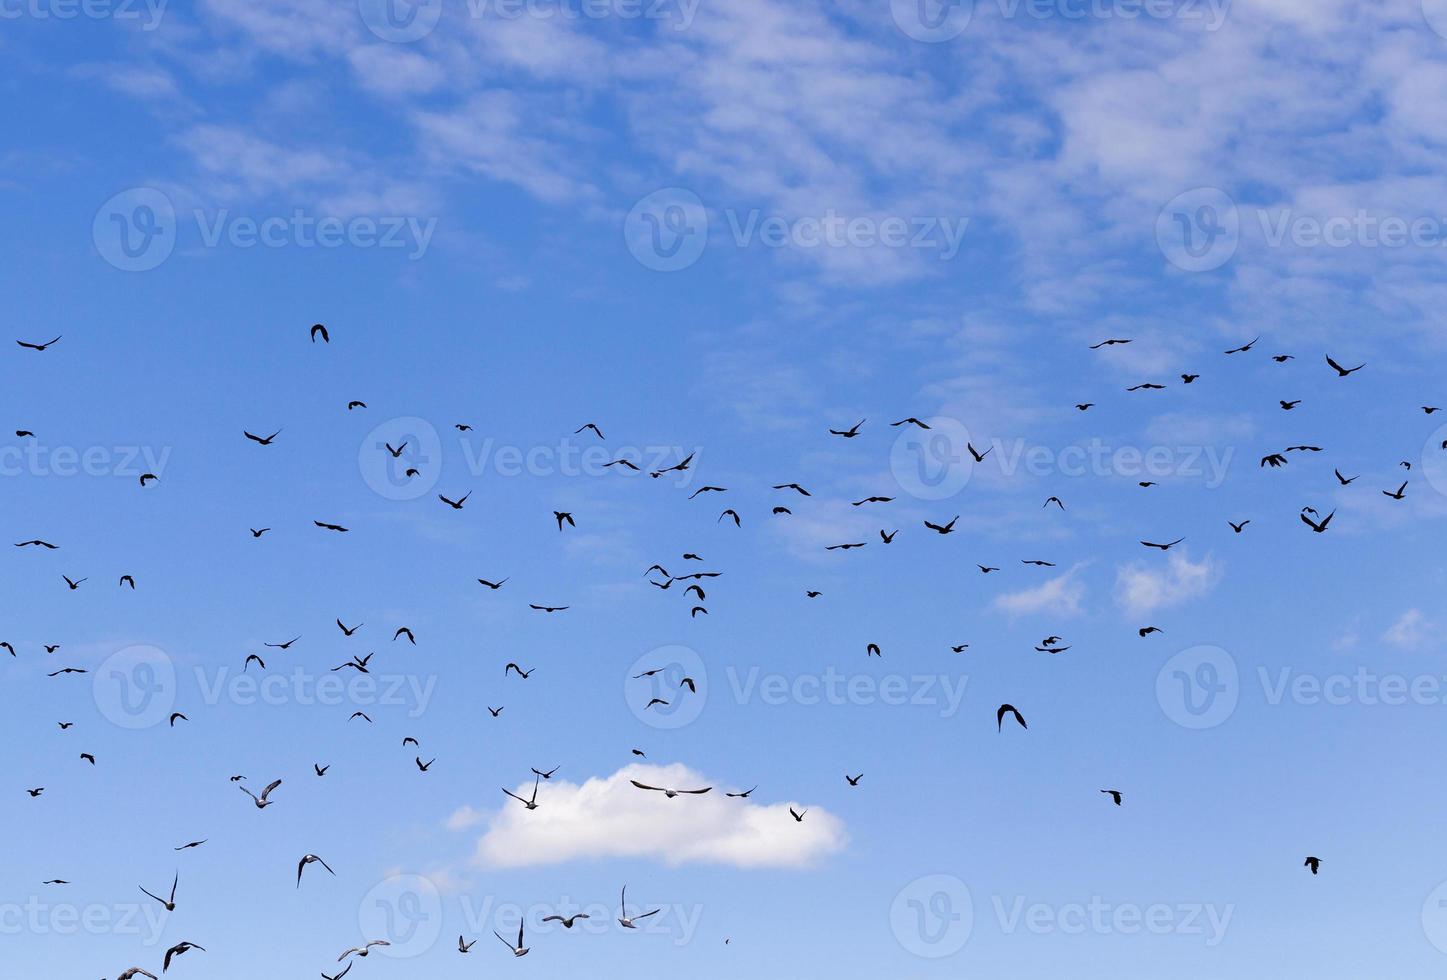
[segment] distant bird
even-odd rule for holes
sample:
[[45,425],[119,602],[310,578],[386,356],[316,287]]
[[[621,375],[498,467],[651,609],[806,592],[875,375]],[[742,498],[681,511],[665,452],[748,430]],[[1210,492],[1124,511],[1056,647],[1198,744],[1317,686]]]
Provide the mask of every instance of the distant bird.
[[961,653],[969,647],[968,643],[965,644],[951,645],[951,651],[957,654]]
[[1139,637],[1143,638],[1150,634],[1163,632],[1160,628],[1152,626],[1138,628],[1138,633]]
[[534,810],[539,807],[536,801],[540,780],[540,776],[535,776],[535,786],[531,798],[526,800],[503,787],[502,790],[506,795],[522,803],[528,811]]
[[1326,531],[1328,526],[1335,514],[1335,509],[1319,522],[1313,520],[1307,516],[1308,509],[1304,509],[1299,518],[1310,527],[1315,533],[1322,533]]
[[140,486],[145,487],[148,481],[154,481],[158,480],[158,476],[156,474],[147,472],[140,475],[139,480]]
[[967,441],[966,447],[968,452],[976,463],[982,462],[984,458],[990,454],[993,450],[993,446],[987,449],[982,453],[975,450],[971,443]]
[[351,411],[358,408],[366,408],[367,406],[365,402],[358,400],[353,400],[348,402],[346,410]]
[[36,343],[18,340],[16,342],[20,347],[37,351],[38,352],[43,352],[60,340],[63,335],[58,335],[50,341],[42,343]]
[[828,429],[829,433],[838,436],[846,438],[852,438],[858,435],[860,427],[867,419],[862,419],[853,425],[850,429],[842,430]]
[[528,678],[535,668],[525,671],[513,662],[508,662],[505,667],[505,677],[509,670],[514,671],[524,680]]
[[858,501],[852,502],[851,505],[857,507],[867,503],[874,503],[891,502],[896,498],[884,496],[869,496]]
[[1260,338],[1259,336],[1250,342],[1240,347],[1225,351],[1225,354],[1235,354],[1250,351]]
[[532,767],[532,771],[538,776],[544,779],[550,779],[558,770],[561,766],[554,766],[551,770],[545,771],[540,771]]
[[883,529],[880,529],[879,534],[883,543],[886,544],[892,543],[893,539],[898,533],[898,528],[893,532],[886,533]]
[[735,793],[726,792],[724,796],[734,798],[748,798],[750,795],[757,787],[755,786],[746,791]]
[[487,587],[491,590],[497,591],[509,578],[506,577],[496,582],[489,581],[481,578],[477,579],[478,583]]
[[637,929],[636,922],[658,913],[661,909],[656,909],[631,917],[627,915],[626,900],[626,883],[620,895],[620,909],[618,922],[621,927],[628,929]]
[[1340,473],[1339,469],[1334,469],[1334,473],[1340,485],[1345,486],[1350,484],[1360,477],[1356,477],[1346,478]]
[[564,917],[560,915],[552,915],[544,917],[541,921],[545,922],[554,921],[561,922],[566,929],[571,929],[577,919],[590,919],[588,914],[580,912],[570,917]]
[[987,566],[983,565],[977,565],[983,575],[1000,570],[998,567]]
[[1232,522],[1228,520],[1228,524],[1232,529],[1234,533],[1240,534],[1246,525],[1252,522],[1248,519],[1238,523]]
[[710,485],[705,485],[694,491],[687,499],[693,499],[701,494],[711,492],[726,492],[728,488]]
[[596,424],[590,422],[584,424],[575,430],[574,434],[579,434],[586,430],[592,430],[600,440],[604,439],[603,433]]
[[771,488],[776,490],[791,489],[806,497],[813,495],[810,492],[797,483],[786,483],[788,484],[774,485]]
[[331,766],[321,766],[320,764],[314,763],[314,768],[315,774],[319,777],[324,776]]
[[1180,376],[1184,384],[1191,384],[1200,378],[1199,374],[1182,373]]
[[1084,412],[1090,408],[1094,407],[1094,403],[1078,403],[1074,406],[1076,410]]
[[316,855],[308,853],[301,858],[297,866],[296,887],[299,888],[300,883],[303,871],[306,866],[313,863],[318,863],[325,869],[335,877],[335,873],[323,859]]
[[86,581],[88,577],[83,577],[77,580],[71,580],[68,576],[62,575],[70,591],[74,591],[78,589],[81,584]]
[[251,654],[244,660],[243,671],[244,672],[249,668],[249,664],[254,661],[258,664],[260,669],[265,670],[266,666],[264,661],[259,655]]
[[1122,792],[1115,790],[1103,789],[1099,791],[1111,797],[1115,805],[1120,806],[1122,801]]
[[907,424],[911,424],[923,430],[927,430],[931,428],[929,425],[914,417],[909,417],[895,422],[890,423],[890,427],[898,427]]
[[179,720],[189,721],[189,718],[184,714],[180,712],[172,712],[169,718],[169,727],[174,727],[176,721]]
[[495,709],[489,706],[488,705],[487,709],[493,718],[499,717],[503,709],[503,705]]
[[863,773],[852,777],[846,773],[845,778],[850,786],[857,786],[862,777]]
[[866,651],[866,656],[874,656],[882,658],[882,654],[880,648],[877,644],[870,642],[872,643],[867,644]]
[[569,609],[569,606],[554,607],[529,603],[530,609],[552,613]]
[[570,526],[576,527],[576,524],[571,513],[554,511],[553,513],[558,526],[558,530],[562,532],[564,521]]
[[118,587],[122,587],[128,585],[134,591],[136,587],[134,577],[128,574],[126,574],[121,576],[118,582]]
[[1300,399],[1291,401],[1283,400],[1278,401],[1283,410],[1291,410],[1301,403]]
[[1408,485],[1405,480],[1395,492],[1385,490],[1381,491],[1383,495],[1396,500],[1400,500],[1404,499],[1406,486]]
[[281,431],[280,429],[270,435],[265,437],[261,437],[243,429],[243,433],[246,438],[263,446],[269,446]]
[[20,547],[37,546],[42,547],[48,550],[57,550],[58,546],[40,539],[31,539],[31,540],[15,543],[14,547]]
[[244,786],[238,784],[238,788],[252,798],[256,807],[261,810],[275,802],[268,799],[270,793],[282,784],[282,779],[276,779],[264,788],[259,797]]
[[173,849],[173,850],[178,851],[194,848],[206,843],[207,838],[195,841],[189,842]]
[[461,953],[468,953],[476,942],[476,940],[469,942],[465,942],[463,935],[458,935],[458,951]]
[[345,636],[351,636],[364,625],[364,623],[360,623],[353,627],[347,627],[338,617],[336,620],[336,624]]
[[471,496],[471,490],[460,498],[456,500],[451,499],[440,493],[438,494],[438,498],[454,510],[461,510],[466,501]]
[[1128,344],[1133,342],[1129,339],[1110,338],[1093,345],[1090,345],[1089,349],[1094,350],[1104,347]]
[[1049,496],[1042,506],[1042,508],[1047,507],[1052,503],[1056,504],[1059,509],[1063,511],[1065,509],[1062,501],[1056,496]]
[[397,629],[394,633],[393,639],[394,643],[398,638],[405,636],[411,645],[416,645],[415,636],[409,627],[403,626]]
[[314,323],[310,329],[310,340],[314,344],[319,336],[324,343],[329,343],[329,334],[326,327],[320,323]]
[[152,893],[142,886],[139,888],[144,894],[160,903],[169,912],[175,912],[176,906],[174,899],[177,887],[178,877],[178,872],[173,878],[173,882],[167,899],[163,899]]
[[1133,392],[1143,390],[1163,390],[1166,386],[1156,383],[1142,383],[1126,388],[1127,392]]
[[1008,714],[1012,715],[1019,724],[1021,728],[1028,729],[1028,725],[1022,715],[1013,705],[1007,703],[1000,705],[997,711],[997,731],[1002,730],[1003,718]]
[[1273,468],[1278,468],[1287,464],[1287,460],[1285,456],[1279,453],[1274,454],[1270,454],[1261,458],[1260,463],[1260,467],[1264,467],[1269,466]]
[[348,528],[340,525],[313,520],[315,526],[321,529],[342,533],[349,532]]
[[730,508],[724,510],[716,521],[716,524],[720,522],[726,517],[731,518],[737,527],[741,526],[740,516],[734,509]]
[[1170,542],[1164,543],[1155,543],[1142,540],[1139,543],[1146,547],[1166,551],[1185,540],[1183,537]]
[[664,793],[665,797],[671,799],[683,794],[694,795],[701,795],[709,792],[712,787],[705,787],[701,789],[689,790],[680,790],[669,788],[656,787],[645,784],[629,779],[633,786],[642,790],[655,791]]
[[435,758],[424,764],[418,755],[415,759],[415,763],[420,772],[427,772],[435,761]]
[[1357,371],[1361,370],[1366,364],[1361,364],[1354,368],[1344,368],[1331,357],[1328,355],[1325,359],[1329,366],[1332,367],[1340,378],[1344,378]]
[[1282,363],[1295,358],[1291,355],[1286,355],[1285,354],[1272,356],[1272,360],[1278,363]]
[[359,947],[354,947],[343,952],[338,958],[339,963],[349,956],[354,954],[364,958],[368,955],[371,948],[375,946],[391,946],[390,942],[385,940],[368,941]]
[[254,538],[260,538],[265,533],[272,529],[269,527],[258,529],[250,528],[248,529]]
[[298,634],[291,639],[282,643],[272,643],[264,642],[264,646],[272,648],[280,649],[284,651],[289,649],[300,637]]
[[933,530],[942,535],[945,535],[953,532],[955,523],[959,518],[958,514],[945,524],[935,524],[928,521],[923,522],[926,528]]
[[788,809],[790,814],[796,821],[801,823],[805,814],[807,813],[807,808],[801,812],[796,812],[791,805]]
[[1309,856],[1305,858],[1303,866],[1310,868],[1311,872],[1314,876],[1318,874],[1321,861],[1318,857],[1313,856]]

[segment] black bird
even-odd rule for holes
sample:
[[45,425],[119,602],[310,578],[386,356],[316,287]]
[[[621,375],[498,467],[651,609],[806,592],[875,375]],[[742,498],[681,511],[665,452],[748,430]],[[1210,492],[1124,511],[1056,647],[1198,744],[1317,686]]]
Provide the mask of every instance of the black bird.
[[571,607],[566,606],[560,607],[555,607],[533,604],[529,603],[530,609],[552,613],[566,610]]
[[864,773],[851,777],[846,772],[845,776],[846,780],[850,786],[857,786]]
[[1278,468],[1287,464],[1287,458],[1282,454],[1281,453],[1270,454],[1261,458],[1259,466],[1264,467],[1269,466],[1273,468]]
[[495,709],[489,706],[488,705],[487,709],[493,718],[499,717],[501,712],[505,706],[501,706]]
[[807,808],[801,812],[796,812],[790,805],[789,810],[790,815],[794,818],[796,822],[802,822],[804,816],[807,812]]
[[336,620],[336,624],[344,634],[344,635],[350,637],[365,624],[361,623],[354,627],[347,627],[338,617]]
[[1180,376],[1184,384],[1191,384],[1198,380],[1200,376],[1199,374],[1181,374]]
[[825,550],[829,551],[836,550],[849,550],[854,548],[863,547],[867,543],[861,542],[856,543],[846,543],[827,546]]
[[929,425],[914,417],[907,417],[907,418],[891,423],[891,427],[896,427],[908,424],[912,424],[921,429],[926,430],[931,428]]
[[1232,522],[1228,520],[1228,524],[1236,534],[1241,533],[1245,526],[1252,522],[1248,519],[1239,523]]
[[1129,339],[1110,338],[1090,346],[1089,349],[1094,350],[1099,349],[1103,347],[1128,344],[1133,342]]
[[874,656],[882,658],[882,653],[879,646],[877,644],[870,642],[866,648],[866,656]]
[[1335,514],[1335,509],[1319,522],[1313,520],[1306,515],[1309,508],[1304,510],[1300,515],[1300,519],[1310,527],[1315,533],[1322,533],[1326,531],[1328,526]]
[[862,419],[855,423],[854,426],[847,430],[842,430],[828,429],[829,433],[846,438],[853,438],[859,434],[859,430],[862,425],[868,419]]
[[1301,403],[1300,399],[1291,401],[1283,400],[1278,401],[1283,410],[1291,410]]
[[540,777],[535,777],[535,786],[531,798],[526,800],[503,787],[502,792],[524,804],[526,810],[533,810],[537,809],[538,805],[536,801]]
[[690,495],[688,499],[693,499],[699,495],[708,492],[726,492],[727,488],[710,485],[706,485],[696,490]]
[[1120,806],[1122,801],[1122,795],[1120,791],[1114,790],[1103,789],[1099,792],[1110,796],[1115,804],[1115,805]]
[[960,516],[958,514],[947,523],[942,525],[932,523],[928,521],[923,522],[926,528],[933,530],[942,535],[952,533],[954,529],[954,525]]
[[1055,563],[1043,560],[1021,560],[1022,564],[1031,565],[1041,567],[1056,567]]
[[564,522],[571,526],[576,527],[576,524],[571,513],[554,511],[553,513],[558,525],[558,530],[562,532]]
[[560,767],[555,765],[551,770],[545,771],[540,771],[532,767],[532,771],[538,776],[545,779],[550,779],[552,775],[556,773]]
[[174,912],[176,907],[174,900],[178,879],[178,872],[173,878],[173,882],[168,899],[163,899],[142,887],[139,888],[143,893],[162,904],[163,907],[169,912]]
[[267,528],[258,529],[250,528],[248,529],[254,538],[259,538],[272,528],[266,527]]
[[319,336],[324,343],[329,343],[329,334],[326,327],[320,323],[314,323],[310,329],[310,340],[314,344]]
[[313,522],[316,527],[331,531],[344,533],[350,530],[343,526],[314,520]]
[[1028,725],[1022,715],[1013,705],[1007,703],[1000,705],[997,711],[997,731],[1002,730],[1003,718],[1008,714],[1012,715],[1022,728],[1028,729]]
[[470,497],[471,491],[455,501],[439,493],[438,496],[440,500],[455,510],[461,510],[467,499]]
[[297,868],[296,887],[299,888],[303,870],[308,865],[314,863],[318,863],[325,869],[335,877],[335,873],[323,859],[316,855],[310,853],[303,856],[299,861]]
[[205,951],[205,947],[187,941],[183,941],[165,950],[163,961],[163,973],[167,971],[173,957],[178,956],[192,949]]
[[1340,378],[1344,378],[1357,371],[1361,370],[1366,364],[1357,365],[1357,367],[1348,369],[1344,368],[1328,355],[1326,358],[1327,363],[1334,369]]
[[896,498],[883,496],[869,496],[858,501],[852,502],[851,505],[857,507],[867,503],[887,502],[891,502]]
[[1224,353],[1228,355],[1250,351],[1260,338],[1259,336],[1250,342],[1240,347],[1225,351]]
[[276,437],[283,430],[278,430],[267,437],[261,437],[253,434],[243,429],[243,433],[246,438],[263,446],[269,446]]
[[791,489],[796,491],[803,496],[813,496],[810,492],[797,483],[789,483],[785,484],[771,486],[774,490]]
[[158,480],[158,475],[148,472],[143,474],[139,478],[139,482],[140,486],[145,487],[148,480],[153,481]]
[[1055,503],[1062,511],[1065,509],[1062,501],[1056,496],[1049,496],[1041,507],[1048,507],[1051,503]]
[[1313,875],[1317,875],[1319,871],[1320,859],[1314,856],[1309,856],[1305,858],[1303,866],[1309,867]]
[[346,410],[351,411],[358,408],[365,408],[367,407],[366,403],[359,400],[353,400],[348,402]]
[[1163,390],[1165,386],[1157,383],[1144,383],[1129,387],[1125,390],[1129,392],[1133,392],[1141,390]]
[[505,677],[509,670],[514,671],[524,680],[528,678],[535,669],[535,668],[525,671],[515,663],[509,662],[505,667]]
[[481,578],[477,579],[478,583],[483,585],[494,591],[500,588],[508,579],[506,576],[505,578],[496,582],[492,582]]
[[1295,358],[1291,355],[1274,355],[1271,359],[1279,364]]
[[282,643],[264,643],[263,645],[267,647],[280,649],[285,651],[299,639],[301,635],[297,635],[291,639]]
[[40,352],[42,352],[60,340],[63,335],[58,335],[50,341],[42,343],[35,343],[17,340],[17,344],[23,348],[30,349]]
[[898,533],[898,528],[893,532],[886,533],[883,529],[880,529],[879,533],[883,543],[887,544],[892,543],[893,539]]
[[78,589],[79,585],[86,581],[88,577],[84,577],[78,580],[72,580],[67,577],[69,576],[61,575],[67,584],[70,591],[74,591]]
[[408,443],[404,441],[398,447],[394,448],[388,443],[384,442],[384,446],[387,452],[394,458],[400,458],[401,453],[404,451]]
[[724,796],[735,798],[748,798],[750,795],[757,787],[755,786],[746,791],[735,793],[726,792]]
[[393,639],[394,643],[400,637],[405,636],[412,645],[416,645],[415,637],[410,629],[405,626],[401,626],[395,631]]
[[741,526],[740,517],[736,511],[730,508],[723,511],[716,520],[716,524],[721,522],[726,517],[731,517],[737,528]]
[[967,450],[975,462],[982,462],[984,458],[992,452],[994,447],[987,448],[983,454],[975,450],[971,443],[967,442]]
[[1138,628],[1138,635],[1142,638],[1153,633],[1160,633],[1164,632],[1160,628],[1152,626]]
[[1185,540],[1183,537],[1167,543],[1155,543],[1142,540],[1140,543],[1146,547],[1166,551]]
[[1396,500],[1400,500],[1404,499],[1407,482],[1404,481],[1398,489],[1394,492],[1385,490],[1381,491],[1383,495]]
[[1079,403],[1074,406],[1078,411],[1085,411],[1092,407],[1094,407],[1094,403]]
[[15,543],[14,547],[40,546],[48,550],[57,550],[58,546],[40,539],[33,539],[31,540]]
[[603,434],[597,425],[591,422],[585,424],[577,429],[574,434],[579,434],[586,430],[590,430],[594,432],[600,440],[604,439]]

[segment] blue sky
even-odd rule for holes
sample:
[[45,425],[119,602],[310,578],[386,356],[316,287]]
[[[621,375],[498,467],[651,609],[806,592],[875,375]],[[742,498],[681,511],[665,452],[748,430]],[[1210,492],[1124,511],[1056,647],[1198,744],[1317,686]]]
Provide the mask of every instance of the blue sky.
[[[315,976],[351,945],[388,938],[351,976],[473,977],[478,970],[858,977],[1269,976],[1433,976],[1447,953],[1447,866],[1435,817],[1447,795],[1429,769],[1447,699],[1441,548],[1447,493],[1442,356],[1447,8],[1438,3],[1255,2],[839,3],[380,4],[222,0],[146,5],[3,4],[8,348],[0,468],[5,534],[60,545],[8,549],[3,588],[7,852],[0,920],[14,972],[107,977],[195,941],[168,976]],[[675,575],[708,570],[701,601],[647,584],[653,562]],[[532,768],[560,767],[528,812],[498,791],[531,792]],[[693,454],[691,469],[657,478],[602,465],[619,456],[656,470]],[[663,910],[635,932],[612,922],[625,882],[631,911]],[[532,952],[513,962],[491,932],[513,935],[523,915]],[[260,811],[228,781],[284,782]],[[715,790],[672,800],[629,787],[631,780]],[[1337,514],[1323,535],[1297,519],[1303,506]],[[180,875],[171,915],[144,897]],[[592,917],[569,932],[540,919],[582,910]],[[1007,701],[1030,726],[990,730]],[[331,668],[373,651],[369,675]]]

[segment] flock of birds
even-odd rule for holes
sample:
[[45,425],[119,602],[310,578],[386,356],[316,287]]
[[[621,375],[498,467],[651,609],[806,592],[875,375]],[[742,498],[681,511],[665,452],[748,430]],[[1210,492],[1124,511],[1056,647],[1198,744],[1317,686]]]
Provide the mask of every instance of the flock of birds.
[[[713,569],[672,574],[662,564],[654,563],[644,573],[650,584],[665,592],[676,585],[691,604],[690,616],[707,615],[705,582],[724,574]],[[390,945],[386,939],[373,939],[342,951],[336,962],[347,964],[337,973],[322,973],[323,980],[339,980],[375,947]],[[500,791],[530,812],[547,804],[539,798],[540,787],[558,771],[557,767],[547,770],[532,769],[534,784],[527,798],[504,787]],[[255,793],[243,775],[229,777],[259,811],[277,804],[271,795],[284,784],[276,778]],[[713,786],[681,788],[630,781],[635,789],[673,799],[711,793]],[[1260,458],[1262,469],[1288,466],[1294,453],[1315,454],[1325,451],[1316,445],[1293,445]],[[138,884],[139,891],[169,912],[176,911],[179,871],[168,886],[153,890]],[[1301,507],[1300,520],[1313,534],[1329,531],[1337,511],[1322,514],[1311,506]],[[661,911],[657,908],[629,915],[625,885],[621,891],[617,923],[626,930]],[[164,950],[159,970],[167,973],[176,959],[192,951],[205,952],[205,946],[183,940]],[[1007,718],[1020,730],[1029,730],[1025,715],[1014,704],[1002,703],[996,710],[997,731],[1002,732]],[[299,889],[309,866],[336,875],[322,856],[310,853],[301,856],[296,866],[295,887]],[[943,536],[955,533],[958,516],[922,522],[924,531]],[[1059,635],[1046,636],[1034,647],[1039,653],[1060,654],[1072,649]],[[514,941],[494,931],[495,937],[516,957],[528,954],[522,923]],[[348,659],[330,670],[368,673],[373,653]],[[652,478],[687,471],[694,463],[694,453],[669,466],[649,471]],[[828,428],[829,436],[847,440],[857,438],[869,420],[861,419],[847,428]],[[243,438],[261,447],[273,447],[285,429],[262,435],[243,430]],[[1345,367],[1327,354],[1324,362],[1337,379],[1348,379],[1366,366]],[[60,550],[61,545],[38,537],[12,543],[18,549]],[[578,527],[573,512],[552,511],[552,519],[561,534]],[[812,492],[796,481],[771,485],[773,491],[811,498]],[[436,494],[440,504],[461,511],[471,495],[471,491],[456,495]],[[351,529],[332,520],[313,519],[313,526],[324,533],[346,534]],[[45,342],[16,341],[22,349],[44,354],[63,338],[58,336]],[[1139,540],[1143,548],[1166,552],[1185,541],[1185,537],[1164,541]],[[1380,492],[1395,502],[1405,500],[1411,477]],[[720,512],[715,522],[742,527],[743,516],[729,506]],[[89,673],[87,668],[64,664],[46,672],[50,678]],[[890,504],[894,497],[873,495],[849,503],[855,508]],[[534,671],[509,660],[502,673],[526,681]],[[115,980],[158,976],[141,966],[132,966],[118,973]],[[606,441],[600,425],[587,421],[573,432]],[[568,611],[569,606],[529,602],[529,609],[550,615]],[[909,415],[888,425],[930,430],[928,422]],[[826,551],[864,549],[871,542],[860,540],[825,545]],[[317,323],[310,328],[311,343],[331,343],[326,326]],[[677,683],[678,698],[697,693],[697,682],[685,676]],[[693,491],[689,499],[728,492],[726,487],[706,484]],[[262,655],[248,654],[241,670],[268,669]],[[75,592],[91,580],[88,576],[73,577],[62,575],[66,589]],[[393,630],[392,641],[417,642],[411,629],[404,625]],[[643,472],[635,461],[620,456],[605,465]],[[546,916],[569,930],[587,913],[570,916]],[[1089,347],[1093,350],[1130,344],[1130,338],[1109,338]],[[1126,387],[1127,392],[1160,390],[1167,386],[1157,382],[1144,382]],[[1125,794],[1117,788],[1100,789],[1116,807],[1123,805]],[[1024,566],[1055,568],[1054,561],[1031,557],[1019,559]],[[878,529],[879,545],[890,545],[901,530]],[[1333,469],[1338,486],[1349,487],[1360,478]],[[490,591],[502,589],[509,578],[475,580]],[[348,625],[339,617],[335,624],[345,637],[351,636],[365,624]],[[1259,339],[1224,352],[1228,357],[1249,354]],[[1243,534],[1252,519],[1227,520],[1233,534]],[[965,448],[976,464],[982,462],[992,450],[980,451],[968,443]],[[1041,506],[1065,511],[1067,502],[1053,494]],[[382,449],[399,461],[408,448],[405,442]],[[285,652],[301,637],[295,636],[284,641],[264,645]],[[1303,866],[1316,876],[1322,859],[1308,855]],[[424,761],[419,753],[414,756],[417,769],[426,774],[437,760]],[[1280,409],[1289,413],[1301,405],[1301,399],[1281,399]],[[884,657],[879,644],[871,642],[865,646],[865,657]],[[138,478],[143,490],[161,479],[149,471]],[[661,665],[632,676],[634,680],[652,677],[667,669]],[[772,517],[786,517],[793,512],[783,503],[771,507]],[[119,577],[119,587],[137,589],[135,578],[128,573]],[[644,710],[670,706],[669,699],[654,696]],[[206,837],[175,847],[178,852],[204,846]],[[1141,638],[1163,631],[1157,626],[1143,625],[1137,631]],[[467,954],[475,943],[458,936],[458,953]],[[178,710],[168,717],[170,727],[190,719]],[[33,799],[42,796],[45,786],[25,787],[24,792]],[[843,775],[849,787],[859,787],[863,774]],[[348,412],[366,409],[366,402],[354,399],[345,406]],[[803,822],[808,810],[787,809],[793,821]],[[731,798],[748,798],[757,787],[724,794]],[[1201,374],[1180,374],[1182,385],[1196,384]],[[253,539],[261,539],[271,527],[247,528]],[[348,719],[370,724],[372,719],[359,709]],[[20,656],[9,641],[0,641],[0,648],[13,657]],[[983,576],[1001,571],[998,566],[976,565]],[[1280,365],[1295,359],[1291,354],[1276,354],[1271,359]],[[33,429],[16,429],[16,438],[36,438]],[[683,562],[705,562],[698,553],[683,553]],[[45,657],[52,657],[60,649],[59,644],[45,644]],[[42,883],[48,886],[66,886],[68,880],[55,877]],[[80,759],[93,766],[97,763],[93,753],[80,753]],[[315,776],[324,777],[329,767],[313,763]],[[950,644],[953,653],[964,653],[969,643]],[[414,467],[404,469],[408,480],[423,475]],[[492,718],[499,717],[504,707],[486,706]],[[1095,404],[1075,403],[1074,409],[1087,413]],[[1429,416],[1442,409],[1427,404],[1420,409]],[[458,432],[471,431],[468,423],[455,423]],[[73,721],[59,721],[62,732],[73,727]],[[814,600],[823,593],[810,589],[804,595]],[[403,739],[404,748],[419,744],[411,737]],[[634,747],[632,755],[646,759],[645,752]],[[1410,472],[1412,463],[1402,460],[1399,467]],[[1139,481],[1142,489],[1156,485],[1150,481]]]

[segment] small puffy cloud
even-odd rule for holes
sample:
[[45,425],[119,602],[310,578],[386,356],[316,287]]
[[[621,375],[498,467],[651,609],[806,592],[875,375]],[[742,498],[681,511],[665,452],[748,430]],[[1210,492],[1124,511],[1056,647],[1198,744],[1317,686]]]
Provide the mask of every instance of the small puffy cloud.
[[1174,553],[1168,556],[1165,567],[1145,562],[1134,562],[1117,569],[1116,601],[1128,614],[1141,614],[1178,605],[1207,595],[1219,581],[1223,567],[1209,556],[1193,563],[1186,555]]
[[1406,648],[1419,648],[1426,644],[1431,634],[1431,627],[1419,609],[1411,608],[1404,613],[1383,635],[1382,639],[1391,645]]
[[1069,570],[1033,588],[997,596],[993,603],[995,608],[1013,616],[1046,613],[1056,615],[1078,615],[1087,587],[1076,575],[1084,565],[1078,564]]
[[[794,821],[787,809],[808,806],[795,801],[764,804],[751,799],[727,798],[721,785],[707,795],[666,798],[663,793],[639,790],[629,783],[633,778],[648,785],[689,789],[711,785],[712,781],[680,764],[661,766],[637,764],[626,767],[606,777],[590,778],[580,785],[556,778],[541,784],[536,811],[509,800],[495,812],[482,817],[488,826],[477,844],[474,860],[481,867],[519,867],[561,863],[572,860],[617,857],[651,857],[672,866],[688,863],[724,864],[739,867],[803,867],[842,849],[848,839],[842,821],[822,808],[810,806],[803,822]],[[458,828],[471,826],[481,814],[465,806],[448,820]],[[523,798],[531,797],[533,783],[512,787]]]

